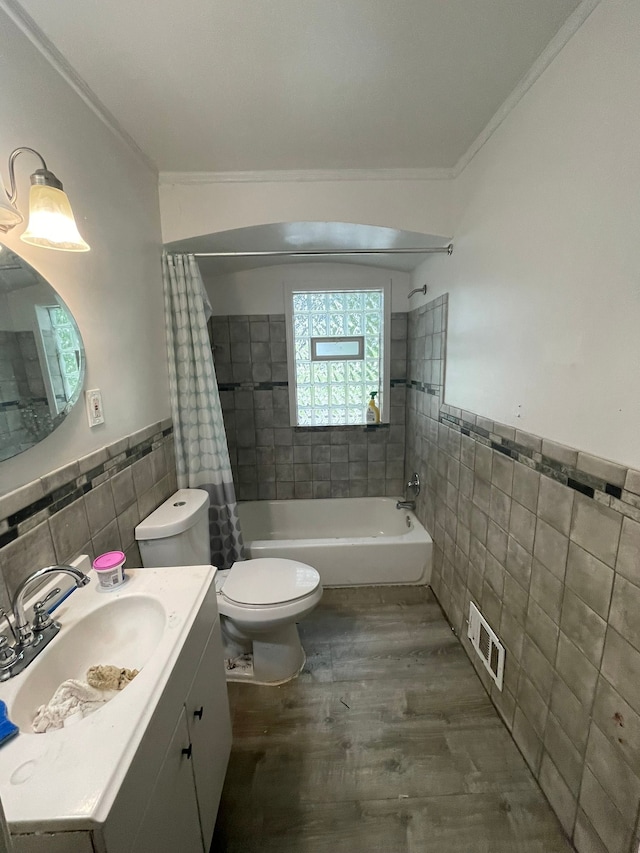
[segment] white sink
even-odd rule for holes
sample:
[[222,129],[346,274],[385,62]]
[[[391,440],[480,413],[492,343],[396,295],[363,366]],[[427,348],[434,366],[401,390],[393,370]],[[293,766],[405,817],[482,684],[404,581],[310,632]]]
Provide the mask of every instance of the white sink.
[[[217,618],[213,567],[207,566],[128,570],[128,581],[114,592],[102,593],[91,569],[91,584],[73,592],[53,614],[62,629],[24,672],[0,684],[0,697],[7,705],[9,718],[19,726],[21,732],[0,748],[0,796],[11,832],[26,833],[43,831],[70,832],[104,823],[185,643],[195,637],[202,648]],[[102,707],[74,725],[42,734],[33,732],[31,725],[36,709],[50,699],[58,686],[68,678],[85,678],[87,668],[102,663],[141,670],[134,680]],[[65,589],[67,575],[51,582]],[[179,668],[172,681],[180,680]],[[188,683],[181,687],[186,695]]]
[[[47,647],[24,672],[18,689],[11,704],[11,719],[24,732],[32,731],[31,724],[39,706],[48,702],[59,685],[67,679],[85,680],[88,667],[101,664],[141,670],[157,647],[166,627],[166,612],[160,601],[147,595],[140,594],[102,602],[101,606],[67,628],[63,627]],[[119,700],[120,696],[116,696],[111,702]],[[82,595],[81,589],[76,595]]]

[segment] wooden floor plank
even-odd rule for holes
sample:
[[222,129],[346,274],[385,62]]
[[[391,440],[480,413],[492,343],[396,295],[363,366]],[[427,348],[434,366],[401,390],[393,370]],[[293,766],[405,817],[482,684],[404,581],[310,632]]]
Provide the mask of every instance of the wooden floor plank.
[[279,688],[230,683],[234,741],[211,853],[451,853],[567,853],[572,849],[463,651],[428,588],[378,587],[326,590],[320,607],[299,627],[308,660],[299,678]]

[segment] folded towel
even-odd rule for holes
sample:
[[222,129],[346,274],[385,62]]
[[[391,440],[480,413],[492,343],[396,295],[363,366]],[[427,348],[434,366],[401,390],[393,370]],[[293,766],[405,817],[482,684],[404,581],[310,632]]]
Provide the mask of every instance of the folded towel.
[[132,670],[109,665],[92,666],[87,672],[87,681],[89,685],[100,690],[122,690],[138,674],[138,670]]
[[46,704],[39,707],[34,718],[32,725],[34,732],[41,733],[62,728],[67,723],[77,722],[99,708],[116,695],[117,691],[113,690],[100,690],[80,680],[71,679],[62,683],[55,692],[51,700]]

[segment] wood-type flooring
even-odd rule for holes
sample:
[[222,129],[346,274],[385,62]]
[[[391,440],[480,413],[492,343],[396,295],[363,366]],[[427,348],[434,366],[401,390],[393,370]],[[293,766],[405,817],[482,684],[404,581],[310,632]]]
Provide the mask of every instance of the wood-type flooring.
[[364,587],[326,590],[319,608],[298,626],[308,660],[299,678],[281,687],[229,684],[234,741],[211,851],[215,853],[454,853],[568,853],[573,849],[461,648],[428,587]]

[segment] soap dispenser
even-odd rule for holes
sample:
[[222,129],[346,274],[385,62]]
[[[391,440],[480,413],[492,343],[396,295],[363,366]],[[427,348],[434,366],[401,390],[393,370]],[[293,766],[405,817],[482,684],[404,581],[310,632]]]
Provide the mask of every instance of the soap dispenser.
[[378,392],[374,391],[370,393],[370,398],[366,410],[366,424],[380,424],[380,411],[375,401]]

